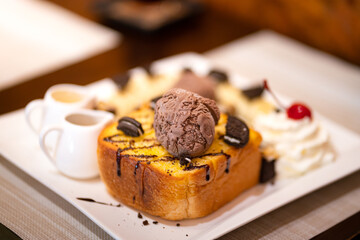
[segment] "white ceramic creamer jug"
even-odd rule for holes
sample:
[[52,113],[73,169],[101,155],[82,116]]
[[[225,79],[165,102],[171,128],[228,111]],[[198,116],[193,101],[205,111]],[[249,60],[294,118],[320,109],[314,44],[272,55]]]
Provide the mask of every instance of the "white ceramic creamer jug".
[[[40,133],[39,139],[41,148],[46,155],[55,165],[58,170],[65,175],[74,178],[83,179],[95,177],[98,175],[97,157],[97,140],[101,131],[107,123],[113,120],[114,115],[108,112],[82,109],[65,115],[60,124],[45,126]],[[46,144],[46,136],[53,131],[59,131],[59,139],[52,154]]]
[[[37,99],[32,101],[27,105],[25,109],[25,113],[26,119],[28,124],[35,133],[39,134],[42,128],[48,125],[55,124],[59,123],[64,115],[79,109],[90,109],[94,107],[95,101],[95,97],[89,93],[89,92],[85,87],[72,84],[58,84],[60,85],[55,85],[49,88],[46,93],[44,99]],[[42,117],[37,119],[37,121],[33,121],[32,117],[37,109],[40,110]]]

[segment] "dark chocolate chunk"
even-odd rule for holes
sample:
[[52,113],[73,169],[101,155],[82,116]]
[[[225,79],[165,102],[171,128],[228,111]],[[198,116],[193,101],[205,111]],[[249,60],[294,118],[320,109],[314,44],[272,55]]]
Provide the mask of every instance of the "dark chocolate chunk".
[[143,225],[145,226],[149,225],[149,224],[148,220],[144,220],[146,221],[143,221]]
[[264,86],[262,85],[258,86],[257,86],[243,90],[242,91],[242,92],[247,98],[251,100],[261,96],[264,90]]
[[176,226],[179,227],[180,227],[180,223],[177,223]]
[[111,78],[112,79],[119,89],[124,90],[126,87],[130,79],[130,74],[128,73],[124,73],[126,74],[120,74],[116,75]]
[[138,137],[143,134],[144,134],[144,131],[142,127],[141,123],[134,119],[129,117],[124,117],[120,119],[119,118],[117,129],[123,131],[126,135],[134,137]]
[[154,223],[155,225],[158,224],[158,221],[153,221],[153,225]]
[[259,182],[261,183],[265,183],[275,178],[276,175],[275,170],[275,161],[277,160],[273,160],[269,161],[264,158],[262,158],[261,168],[260,173]]
[[161,99],[162,96],[158,96],[160,97],[153,98],[150,103],[150,107],[154,110],[155,110],[156,102],[160,99]]
[[226,82],[228,81],[228,77],[226,73],[222,71],[216,69],[212,69],[207,75],[211,77],[219,82]]
[[139,211],[138,216],[138,218],[140,219],[144,218],[143,217]]
[[235,117],[231,116],[229,116],[227,121],[226,128],[226,133],[224,137],[224,141],[228,144],[237,148],[239,148],[243,147],[248,143],[249,139],[249,129],[247,125],[241,120]]

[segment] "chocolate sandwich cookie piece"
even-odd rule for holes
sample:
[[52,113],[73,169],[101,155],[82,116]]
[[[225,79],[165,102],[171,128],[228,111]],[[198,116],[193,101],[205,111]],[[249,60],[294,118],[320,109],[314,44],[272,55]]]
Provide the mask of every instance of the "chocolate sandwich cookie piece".
[[212,69],[208,74],[208,76],[209,76],[221,83],[222,82],[228,82],[228,75],[224,72],[216,69]]
[[124,74],[120,74],[116,75],[111,78],[117,86],[119,89],[124,90],[128,84],[131,76],[130,77],[130,73],[129,74],[128,72]]
[[274,179],[276,175],[275,168],[275,161],[277,160],[273,160],[269,161],[264,158],[262,158],[261,169],[259,178],[259,182],[261,183],[265,183],[269,181]]
[[258,85],[260,86],[257,86],[243,90],[242,91],[242,92],[247,98],[251,100],[261,96],[264,90],[264,86],[262,85]]
[[134,137],[138,137],[143,134],[144,134],[144,131],[142,127],[141,123],[134,119],[129,117],[121,117],[123,118],[119,119],[117,129],[123,131],[126,135]]
[[227,121],[226,128],[226,133],[224,137],[224,141],[228,144],[237,148],[239,148],[243,147],[248,143],[249,139],[249,129],[247,125],[241,120],[235,117],[231,116],[229,116]]
[[182,166],[187,165],[192,162],[192,159],[189,157],[184,156],[180,157],[180,165]]
[[154,110],[155,110],[156,102],[163,96],[158,96],[160,97],[153,98],[150,102],[150,107]]

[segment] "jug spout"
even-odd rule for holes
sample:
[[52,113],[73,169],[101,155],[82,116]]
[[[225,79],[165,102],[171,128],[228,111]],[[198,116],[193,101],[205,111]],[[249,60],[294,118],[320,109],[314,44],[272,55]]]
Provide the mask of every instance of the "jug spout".
[[114,116],[115,115],[109,112],[94,110],[81,109],[81,110],[76,111],[69,114],[65,117],[66,122],[81,127],[103,127],[109,122],[113,120]]
[[[66,115],[63,119],[60,124],[47,126],[41,131],[39,140],[41,148],[58,170],[67,176],[74,178],[84,179],[94,177],[98,175],[97,156],[97,141],[100,133],[107,123],[113,120],[114,116],[113,114],[108,112],[84,109],[80,109]],[[52,155],[47,147],[46,140],[46,135],[52,131],[57,131],[59,134],[58,140]]]

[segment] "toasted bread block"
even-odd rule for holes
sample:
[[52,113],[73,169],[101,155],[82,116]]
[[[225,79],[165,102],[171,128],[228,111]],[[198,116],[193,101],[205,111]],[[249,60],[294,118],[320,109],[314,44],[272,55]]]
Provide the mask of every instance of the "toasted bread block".
[[124,135],[122,131],[116,130],[117,122],[109,124],[101,133],[98,139],[98,161],[101,177],[110,193],[122,203],[153,215],[159,216],[165,219],[174,220],[203,217],[211,213],[233,199],[245,190],[257,184],[259,179],[261,159],[259,148],[261,137],[258,133],[250,129],[250,141],[244,148],[237,148],[230,146],[223,141],[227,119],[226,115],[222,114],[216,129],[216,133],[214,141],[210,148],[201,156],[192,159],[191,164],[181,165],[179,159],[169,154],[165,148],[160,145],[156,139],[153,127],[154,112],[150,107],[145,106],[129,115],[141,123],[145,132],[141,137],[131,137]]

